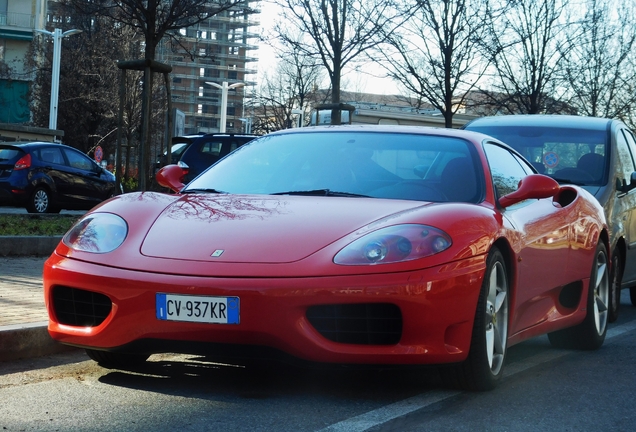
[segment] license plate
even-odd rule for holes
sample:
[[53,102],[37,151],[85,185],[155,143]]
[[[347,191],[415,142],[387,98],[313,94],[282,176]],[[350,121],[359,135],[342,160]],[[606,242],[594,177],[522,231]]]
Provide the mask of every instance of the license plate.
[[156,293],[156,315],[159,320],[223,324],[239,324],[239,306],[240,302],[238,297],[221,297],[203,296],[183,295],[160,293]]

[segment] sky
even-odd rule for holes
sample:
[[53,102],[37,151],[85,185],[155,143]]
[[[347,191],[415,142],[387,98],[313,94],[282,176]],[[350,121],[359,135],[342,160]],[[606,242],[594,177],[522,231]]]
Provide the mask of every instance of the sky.
[[[400,94],[397,84],[388,78],[373,78],[366,74],[359,74],[351,72],[343,76],[344,90],[377,94]],[[273,72],[276,66],[276,54],[273,48],[264,43],[260,43],[258,53],[258,82],[260,83],[265,73]],[[282,14],[278,6],[274,5],[267,1],[261,1],[259,19],[262,31],[261,34],[266,34],[273,29],[276,21]],[[375,75],[382,75],[379,67]],[[329,85],[325,82],[325,86]]]

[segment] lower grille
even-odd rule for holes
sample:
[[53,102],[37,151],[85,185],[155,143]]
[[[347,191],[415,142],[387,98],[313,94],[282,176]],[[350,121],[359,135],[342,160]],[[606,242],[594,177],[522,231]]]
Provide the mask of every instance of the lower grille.
[[112,306],[110,299],[105,295],[89,291],[60,286],[56,286],[53,290],[53,305],[54,311],[59,323],[67,325],[87,327],[92,327],[100,325],[110,313]]
[[345,304],[313,306],[308,308],[306,315],[313,327],[323,336],[329,340],[340,343],[367,345],[390,345],[397,344],[401,338],[402,328],[402,317],[400,309],[395,304],[381,303],[370,303],[366,304]]

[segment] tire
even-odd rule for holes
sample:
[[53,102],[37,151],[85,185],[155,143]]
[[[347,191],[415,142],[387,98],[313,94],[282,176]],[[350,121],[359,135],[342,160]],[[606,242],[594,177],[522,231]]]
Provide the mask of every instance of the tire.
[[27,205],[27,211],[30,213],[49,213],[54,212],[52,202],[51,195],[48,189],[41,187],[37,187],[31,196]]
[[463,363],[440,369],[442,378],[447,385],[465,390],[484,391],[493,389],[502,378],[507,348],[509,317],[508,275],[503,256],[499,250],[494,248],[488,256],[486,270],[477,305],[468,357]]
[[604,243],[598,243],[592,267],[586,305],[587,313],[584,321],[576,326],[548,334],[550,342],[554,347],[588,350],[594,350],[600,348],[604,342],[606,334],[609,311],[608,307],[610,286],[610,278],[608,264],[608,257]]
[[615,322],[619,316],[619,312],[621,295],[622,273],[621,258],[620,252],[617,248],[612,255],[612,264],[611,268],[609,300],[608,315],[608,322]]
[[114,352],[103,351],[88,349],[86,349],[86,354],[93,360],[102,366],[107,367],[124,367],[138,366],[144,363],[148,359],[149,355],[145,354],[137,354]]

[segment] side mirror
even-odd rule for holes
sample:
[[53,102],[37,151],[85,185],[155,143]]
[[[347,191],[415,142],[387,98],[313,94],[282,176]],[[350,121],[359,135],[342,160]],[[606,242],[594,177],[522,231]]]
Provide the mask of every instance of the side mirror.
[[553,178],[540,174],[532,174],[522,179],[520,182],[517,190],[500,198],[498,203],[504,208],[528,199],[540,199],[552,197],[558,194],[560,187],[558,183]]
[[636,172],[632,172],[630,177],[630,181],[629,184],[623,179],[616,178],[616,188],[617,192],[623,193],[627,193],[633,189],[636,188]]
[[182,181],[189,170],[189,167],[184,162],[180,162],[177,164],[173,164],[162,167],[156,174],[156,179],[159,185],[166,187],[177,193],[181,191],[185,185]]

